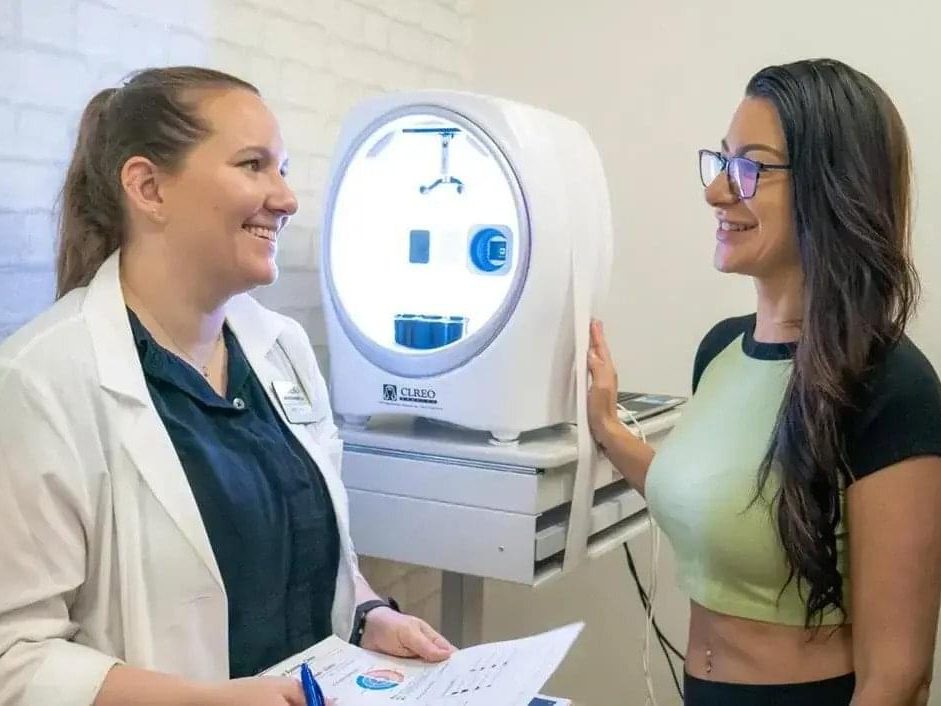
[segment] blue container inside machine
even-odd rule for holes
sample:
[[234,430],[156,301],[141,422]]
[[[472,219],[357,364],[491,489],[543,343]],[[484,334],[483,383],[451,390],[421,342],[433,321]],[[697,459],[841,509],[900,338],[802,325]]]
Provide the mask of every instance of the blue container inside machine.
[[394,320],[395,340],[397,344],[409,348],[419,350],[432,350],[446,346],[461,339],[465,332],[468,317],[406,314],[397,314]]

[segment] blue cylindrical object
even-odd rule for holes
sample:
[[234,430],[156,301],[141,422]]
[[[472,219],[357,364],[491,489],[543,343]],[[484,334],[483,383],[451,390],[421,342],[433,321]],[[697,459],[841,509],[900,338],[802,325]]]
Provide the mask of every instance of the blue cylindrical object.
[[453,316],[448,318],[446,338],[447,343],[452,343],[459,340],[463,337],[467,317]]
[[439,316],[427,316],[426,321],[429,331],[430,349],[439,348],[447,345],[447,324],[443,317]]
[[411,314],[401,314],[394,317],[394,326],[395,340],[397,344],[408,347],[412,347],[414,322],[417,317]]
[[415,320],[412,325],[411,347],[420,350],[427,350],[433,348],[432,337],[432,331],[428,321],[423,317]]
[[460,316],[450,316],[399,314],[394,317],[394,330],[395,340],[398,345],[417,350],[431,350],[443,347],[463,338],[467,318]]

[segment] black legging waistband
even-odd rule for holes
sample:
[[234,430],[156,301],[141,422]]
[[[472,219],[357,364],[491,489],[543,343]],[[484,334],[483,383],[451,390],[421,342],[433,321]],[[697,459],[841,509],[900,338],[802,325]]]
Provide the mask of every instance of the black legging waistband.
[[717,682],[699,679],[684,672],[684,706],[849,706],[855,687],[855,674],[852,673],[819,681],[787,684],[760,685]]

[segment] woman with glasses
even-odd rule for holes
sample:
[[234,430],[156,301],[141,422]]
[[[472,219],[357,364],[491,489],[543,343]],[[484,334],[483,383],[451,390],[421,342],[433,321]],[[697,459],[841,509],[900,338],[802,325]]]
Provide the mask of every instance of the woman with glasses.
[[692,599],[684,691],[687,706],[804,705],[898,706],[927,703],[941,590],[941,385],[930,363],[904,332],[917,298],[918,280],[910,258],[911,180],[909,147],[904,126],[890,99],[868,76],[831,59],[764,68],[751,79],[719,151],[702,150],[699,156],[705,198],[717,217],[714,264],[719,271],[751,276],[757,292],[755,313],[717,323],[702,340],[693,365],[693,395],[677,428],[656,454],[619,423],[616,411],[617,376],[599,323],[593,325],[589,365],[594,379],[589,401],[593,434],[615,466],[641,493],[674,547],[680,584]]

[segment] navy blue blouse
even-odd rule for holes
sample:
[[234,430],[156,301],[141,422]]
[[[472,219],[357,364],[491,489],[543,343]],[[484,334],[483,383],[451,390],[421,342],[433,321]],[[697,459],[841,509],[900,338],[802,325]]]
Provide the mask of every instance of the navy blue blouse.
[[149,391],[179,457],[207,531],[228,597],[230,675],[234,678],[253,675],[327,637],[331,632],[331,614],[340,553],[337,523],[329,493],[316,464],[281,419],[228,326],[223,330],[228,352],[228,384],[225,398],[220,397],[194,368],[158,344],[130,309],[129,317]]

